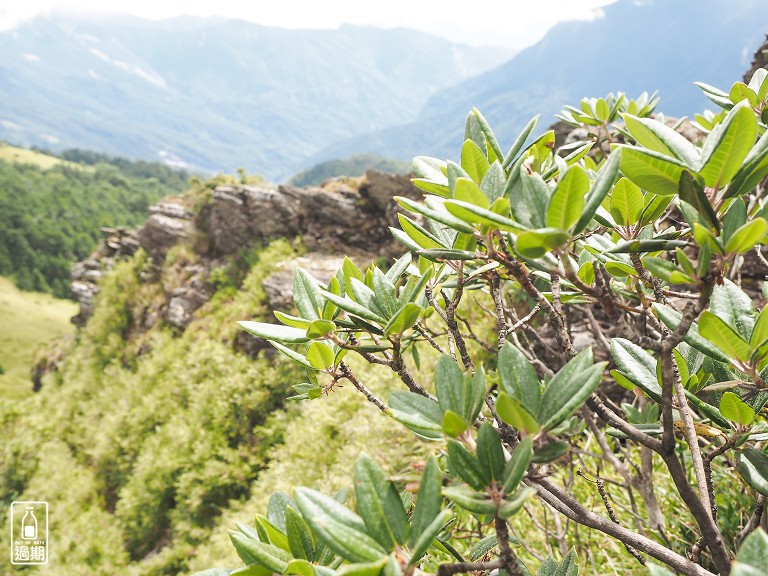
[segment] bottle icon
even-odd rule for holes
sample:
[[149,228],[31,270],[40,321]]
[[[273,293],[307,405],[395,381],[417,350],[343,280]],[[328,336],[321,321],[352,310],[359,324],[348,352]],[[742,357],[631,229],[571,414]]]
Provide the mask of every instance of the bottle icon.
[[21,526],[22,524],[22,538],[26,540],[35,540],[37,537],[38,526],[33,507],[26,507],[26,512],[22,519]]

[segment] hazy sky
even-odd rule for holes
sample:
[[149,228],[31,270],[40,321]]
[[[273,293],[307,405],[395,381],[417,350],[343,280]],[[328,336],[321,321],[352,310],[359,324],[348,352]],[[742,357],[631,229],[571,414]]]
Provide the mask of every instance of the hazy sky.
[[516,49],[532,44],[557,22],[572,19],[590,19],[599,15],[599,8],[616,0],[489,0],[477,2],[434,0],[389,0],[385,3],[362,0],[271,0],[267,1],[229,0],[0,0],[0,30],[12,28],[25,18],[52,10],[79,11],[111,11],[124,12],[151,19],[162,19],[185,14],[200,16],[221,16],[245,19],[262,24],[292,28],[334,28],[343,23],[389,27],[404,27],[422,30],[474,45],[500,45]]

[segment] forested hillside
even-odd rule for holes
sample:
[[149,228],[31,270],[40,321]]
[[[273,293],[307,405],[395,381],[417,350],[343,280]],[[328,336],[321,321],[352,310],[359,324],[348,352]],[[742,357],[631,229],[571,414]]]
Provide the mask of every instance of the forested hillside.
[[[303,267],[329,256],[305,251],[336,240],[338,222],[360,222],[358,235],[341,232],[337,240],[364,244],[370,249],[393,250],[394,241],[382,242],[368,230],[380,226],[392,197],[408,180],[380,176],[380,184],[364,183],[369,189],[365,197],[350,188],[341,193],[324,190],[281,187],[280,193],[256,187],[220,186],[215,192],[205,185],[173,202],[177,212],[193,211],[187,236],[170,243],[159,224],[152,235],[140,236],[147,245],[103,277],[94,314],[33,398],[0,404],[0,474],[0,501],[44,497],[51,505],[51,561],[40,573],[49,576],[166,575],[187,574],[212,563],[236,564],[236,556],[220,541],[233,517],[247,522],[273,489],[288,489],[295,483],[321,483],[331,491],[347,486],[344,479],[366,439],[377,438],[372,449],[405,471],[410,465],[405,449],[414,442],[405,430],[384,430],[388,420],[376,417],[347,389],[311,404],[286,403],[291,384],[301,379],[301,370],[241,337],[236,321],[245,318],[270,319],[266,285],[276,277],[300,256]],[[175,299],[185,286],[207,293],[181,329],[167,320]],[[253,218],[248,211],[263,216],[267,207],[251,204],[272,193],[289,200],[294,194],[304,199],[296,204],[270,203],[281,218]],[[293,223],[300,228],[285,229],[286,238],[265,244],[258,233],[238,237],[242,224],[269,231]],[[373,390],[383,390],[389,377],[386,369],[365,373]],[[7,549],[7,533],[1,533],[0,548]],[[386,251],[359,256],[368,261]],[[0,507],[0,523],[5,522],[6,507]]]
[[80,151],[72,151],[62,156],[73,162],[60,162],[57,158],[40,154],[13,154],[14,148],[0,144],[0,259],[0,275],[11,277],[20,289],[47,292],[59,297],[71,297],[69,282],[71,264],[89,255],[100,237],[100,227],[135,226],[145,219],[147,206],[165,195],[184,190],[188,175],[157,163],[133,162]]

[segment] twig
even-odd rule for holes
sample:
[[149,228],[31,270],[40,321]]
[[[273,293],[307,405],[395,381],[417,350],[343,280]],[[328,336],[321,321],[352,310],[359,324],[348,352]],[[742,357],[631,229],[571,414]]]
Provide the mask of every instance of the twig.
[[357,377],[346,364],[342,363],[339,364],[339,370],[343,376],[353,384],[369,401],[379,408],[382,412],[387,413],[389,408],[369,390]]

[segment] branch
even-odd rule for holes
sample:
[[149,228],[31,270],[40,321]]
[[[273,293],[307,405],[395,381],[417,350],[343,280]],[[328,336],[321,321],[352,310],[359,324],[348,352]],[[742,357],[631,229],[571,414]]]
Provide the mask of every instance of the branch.
[[501,289],[501,279],[499,274],[494,270],[489,273],[491,281],[491,294],[495,304],[498,327],[498,341],[497,345],[499,349],[502,347],[506,339],[508,328],[507,329],[506,317]]
[[371,392],[357,377],[346,364],[342,362],[339,366],[339,369],[342,375],[354,385],[369,401],[379,408],[382,412],[387,413],[389,409],[386,405]]
[[582,506],[569,494],[545,478],[535,478],[525,481],[535,487],[540,497],[559,512],[578,523],[609,535],[660,561],[687,576],[717,576],[711,572],[685,558],[666,547],[648,538],[614,523],[609,519],[594,513]]
[[469,562],[449,564],[441,564],[438,569],[437,576],[451,576],[455,574],[473,572],[485,572],[504,567],[504,565],[500,559],[487,562]]

